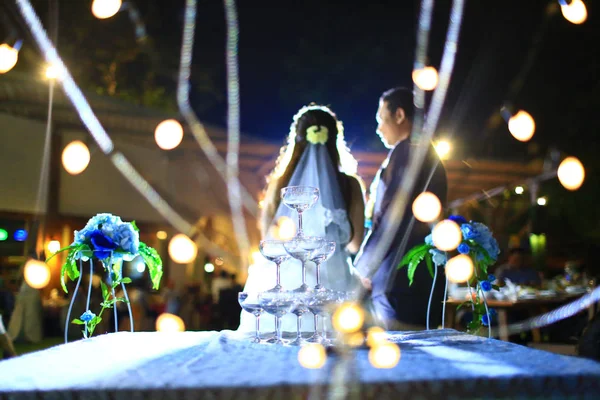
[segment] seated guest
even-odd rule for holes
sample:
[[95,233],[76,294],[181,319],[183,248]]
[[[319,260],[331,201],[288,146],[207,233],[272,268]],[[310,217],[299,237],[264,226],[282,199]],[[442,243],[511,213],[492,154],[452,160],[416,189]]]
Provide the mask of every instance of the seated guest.
[[507,262],[496,269],[495,274],[496,278],[500,280],[508,279],[512,282],[520,285],[539,286],[541,283],[540,275],[536,270],[531,267],[525,265],[525,251],[521,248],[515,248],[510,250]]

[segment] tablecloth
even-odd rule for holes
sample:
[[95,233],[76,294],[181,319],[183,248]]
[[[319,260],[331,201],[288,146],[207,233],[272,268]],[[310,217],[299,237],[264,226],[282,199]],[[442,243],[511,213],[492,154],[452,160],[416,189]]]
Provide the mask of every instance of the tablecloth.
[[304,369],[297,361],[298,348],[250,343],[246,336],[231,331],[166,333],[148,332],[106,334],[0,362],[0,399],[62,399],[79,398],[102,399],[240,399],[251,398],[290,399],[336,398],[335,394],[353,396],[357,398],[395,399],[544,398],[600,398],[600,364],[590,360],[553,354],[500,341],[469,335],[448,329],[420,332],[390,332],[390,339],[400,345],[402,359],[394,369],[376,369],[369,364],[367,348],[356,351],[351,362],[352,374],[342,386],[330,385],[340,364],[338,356],[330,355],[325,366],[319,370]]

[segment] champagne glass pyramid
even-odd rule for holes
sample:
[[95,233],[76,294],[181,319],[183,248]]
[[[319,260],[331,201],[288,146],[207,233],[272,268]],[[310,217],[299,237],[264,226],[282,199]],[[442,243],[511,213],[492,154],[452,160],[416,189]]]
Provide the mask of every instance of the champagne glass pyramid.
[[290,256],[301,261],[302,263],[302,285],[293,291],[295,292],[307,292],[311,290],[306,283],[306,263],[312,256],[313,252],[321,247],[324,243],[324,239],[320,237],[304,236],[302,237],[296,237],[284,243],[284,247]]
[[300,237],[304,236],[302,221],[302,213],[312,207],[317,201],[319,197],[319,189],[314,187],[304,186],[290,186],[281,189],[281,198],[284,204],[298,213],[298,231],[296,237]]
[[259,245],[259,249],[262,255],[267,259],[272,262],[276,264],[276,286],[267,292],[279,292],[283,291],[280,281],[280,268],[282,263],[288,260],[290,256],[284,246],[284,242],[279,240],[262,240]]

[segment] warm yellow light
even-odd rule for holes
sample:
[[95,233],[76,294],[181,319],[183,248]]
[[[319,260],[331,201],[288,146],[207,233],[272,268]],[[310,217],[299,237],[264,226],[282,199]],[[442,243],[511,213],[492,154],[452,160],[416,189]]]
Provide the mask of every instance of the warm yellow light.
[[327,357],[325,349],[321,344],[312,344],[312,343],[302,347],[298,353],[298,360],[301,366],[308,369],[319,369],[323,367],[326,361]]
[[160,240],[164,240],[168,238],[167,232],[161,230],[156,232],[156,237]]
[[557,174],[560,182],[566,189],[574,191],[580,188],[585,178],[585,170],[583,165],[577,158],[573,157],[566,157],[561,163],[558,168]]
[[344,303],[337,308],[333,315],[332,322],[334,329],[342,333],[350,333],[358,331],[363,325],[365,316],[362,308],[357,303]]
[[520,141],[525,142],[530,140],[534,134],[535,130],[535,122],[532,116],[525,111],[521,110],[514,115],[510,118],[508,124],[508,128],[510,132],[514,138]]
[[210,273],[214,272],[215,268],[215,266],[211,263],[206,263],[204,266],[204,268],[205,272]]
[[170,150],[176,148],[181,142],[184,134],[183,129],[180,123],[176,120],[172,119],[167,120],[163,121],[156,127],[155,132],[155,140],[157,144],[161,149],[166,150]]
[[50,254],[53,254],[60,250],[61,246],[60,242],[57,240],[52,240],[48,243],[47,248]]
[[61,78],[61,73],[59,72],[59,68],[55,65],[50,64],[46,67],[45,74],[46,78],[50,80],[55,80],[53,79]]
[[12,69],[16,64],[18,60],[18,50],[7,44],[5,43],[0,45],[0,74],[6,73]]
[[27,261],[27,262],[24,268],[24,278],[28,285],[35,289],[41,289],[47,286],[50,280],[51,275],[50,270],[48,266],[45,262],[37,260],[31,259]]
[[440,215],[442,210],[442,206],[440,201],[436,195],[430,192],[423,192],[417,196],[412,205],[412,210],[414,215],[416,219],[422,222],[432,222],[436,220]]
[[582,0],[572,0],[570,4],[566,5],[561,5],[561,10],[563,15],[565,19],[574,24],[581,24],[586,21],[587,17],[587,10],[585,5]]
[[95,17],[99,19],[106,19],[111,17],[115,15],[120,9],[122,4],[122,0],[94,0],[92,4],[92,12]]
[[192,262],[196,258],[198,249],[195,243],[187,236],[183,234],[178,234],[173,237],[169,243],[168,248],[168,252],[172,260],[176,262],[176,263],[185,264]]
[[391,343],[381,343],[373,347],[369,350],[368,357],[370,362],[373,367],[381,369],[387,369],[395,367],[398,363],[400,359],[401,354],[400,349],[397,344]]
[[519,195],[523,194],[524,192],[524,188],[522,186],[519,186],[515,187],[515,193]]
[[540,206],[545,206],[547,203],[547,199],[544,197],[539,197],[537,200],[537,204]]
[[448,280],[455,283],[464,283],[472,277],[474,271],[474,267],[472,259],[468,255],[464,254],[460,254],[447,261],[446,267],[445,269]]
[[441,159],[447,159],[451,151],[451,146],[449,142],[445,140],[441,140],[436,143],[434,147],[438,155]]
[[163,313],[157,318],[156,323],[156,331],[161,332],[181,332],[185,331],[185,325],[183,320],[179,316],[172,314],[167,313]]
[[90,153],[88,148],[83,142],[76,140],[68,144],[63,151],[62,156],[62,162],[63,166],[68,173],[72,175],[76,175],[84,171],[87,167],[90,161]]
[[387,334],[384,329],[378,326],[374,326],[369,328],[367,332],[367,344],[369,347],[373,347],[383,343],[387,343]]
[[259,262],[264,259],[260,251],[256,250],[257,251],[253,251],[251,255],[252,261],[255,264]]
[[437,70],[433,67],[429,66],[421,69],[413,70],[412,76],[414,83],[421,89],[426,91],[430,91],[436,88],[439,79]]
[[457,248],[460,244],[462,240],[462,234],[459,225],[451,220],[443,220],[436,224],[432,232],[432,237],[433,243],[440,251],[451,251]]
[[215,264],[219,266],[223,265],[224,263],[224,262],[223,258],[219,257],[215,259]]
[[348,346],[353,347],[359,347],[363,345],[365,341],[365,337],[363,333],[361,332],[355,332],[345,336],[344,341]]
[[296,234],[296,225],[294,221],[290,218],[285,216],[283,216],[278,219],[277,224],[277,238],[280,240],[288,240],[293,238]]

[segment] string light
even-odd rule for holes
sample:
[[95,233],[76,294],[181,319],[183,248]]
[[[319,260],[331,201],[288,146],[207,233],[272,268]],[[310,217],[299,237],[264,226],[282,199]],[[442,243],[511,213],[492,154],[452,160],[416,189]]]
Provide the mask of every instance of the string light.
[[156,232],[156,237],[160,240],[164,240],[168,238],[167,232],[161,230]]
[[90,161],[91,156],[88,148],[82,141],[76,140],[68,144],[63,151],[62,156],[62,162],[63,166],[68,173],[72,175],[77,175],[84,171],[87,167]]
[[57,240],[52,240],[48,243],[47,248],[50,254],[53,254],[60,250],[61,246],[60,242]]
[[155,132],[155,140],[157,144],[161,149],[166,150],[170,150],[176,148],[181,142],[184,134],[183,129],[180,123],[176,120],[172,119],[167,120],[163,121],[156,127]]
[[451,251],[457,248],[460,244],[462,240],[462,234],[459,225],[451,220],[444,220],[438,223],[437,223],[432,232],[432,237],[433,243],[440,251]]
[[157,318],[156,323],[156,330],[159,332],[181,332],[185,331],[185,325],[183,320],[179,316],[172,314],[167,313],[163,313]]
[[311,344],[313,343],[301,347],[298,353],[298,360],[301,366],[308,369],[319,369],[323,367],[326,361],[327,357],[325,349],[321,344]]
[[414,83],[421,89],[426,91],[430,91],[436,88],[439,81],[438,71],[433,67],[429,66],[424,68],[413,70],[412,76]]
[[341,333],[352,333],[357,331],[363,326],[365,315],[363,310],[357,303],[345,303],[336,309],[333,315],[332,322],[334,328]]
[[380,343],[370,349],[368,355],[369,360],[372,366],[376,368],[383,369],[387,369],[395,367],[398,363],[401,356],[400,349],[397,344],[391,343]]
[[521,110],[512,116],[511,116],[508,122],[508,128],[513,137],[518,140],[523,142],[527,142],[531,139],[535,132],[535,122],[532,116],[525,111]]
[[581,24],[587,20],[587,9],[585,5],[582,0],[572,0],[569,5],[566,0],[559,0],[561,7],[561,11],[565,19],[570,22],[574,24]]
[[434,194],[430,192],[423,192],[416,197],[412,205],[412,210],[415,217],[419,221],[428,223],[436,220],[440,215],[442,210],[442,206],[440,201],[438,197]]
[[111,17],[115,15],[120,9],[122,5],[122,0],[94,0],[91,9],[94,16],[99,19],[106,19]]
[[561,184],[567,189],[573,191],[579,189],[583,183],[585,176],[585,170],[583,165],[577,158],[573,157],[566,157],[560,164],[557,171],[558,178]]
[[45,73],[45,77],[50,80],[53,80],[60,79],[62,76],[59,69],[56,65],[52,64],[50,64],[46,66]]
[[10,71],[16,64],[18,60],[18,49],[15,48],[5,43],[0,45],[0,74],[6,73]]
[[547,199],[544,197],[539,197],[537,200],[537,204],[540,206],[545,206],[547,203]]
[[515,186],[515,190],[514,188],[516,194],[520,195],[524,193],[524,189],[523,186],[517,186],[516,188]]
[[41,289],[47,286],[50,281],[51,276],[49,267],[45,262],[33,259],[29,259],[24,268],[24,278],[28,285],[35,289]]
[[449,281],[456,283],[464,283],[472,277],[474,270],[474,266],[471,257],[465,254],[460,254],[448,260],[445,268],[446,274]]
[[451,151],[451,147],[450,143],[446,140],[439,140],[434,146],[435,149],[439,157],[444,160],[448,158]]
[[171,240],[168,247],[168,252],[172,260],[176,262],[176,263],[185,264],[192,262],[196,258],[198,249],[196,245],[187,235],[181,234],[176,234]]

